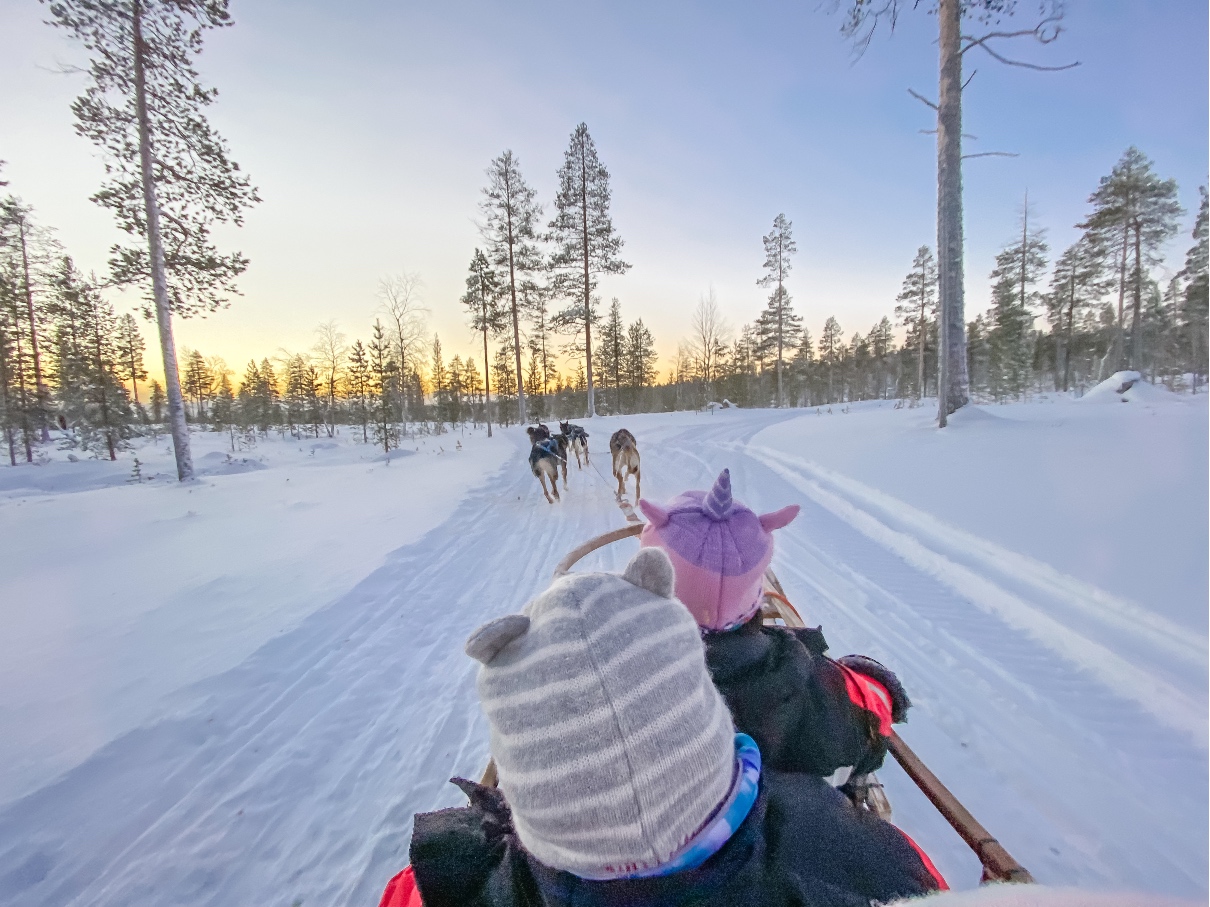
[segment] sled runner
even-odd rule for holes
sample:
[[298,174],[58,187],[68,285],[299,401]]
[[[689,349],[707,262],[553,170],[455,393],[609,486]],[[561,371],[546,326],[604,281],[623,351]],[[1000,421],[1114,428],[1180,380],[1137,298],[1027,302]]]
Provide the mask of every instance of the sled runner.
[[[1034,879],[972,815],[928,768],[914,751],[892,730],[889,735],[889,750],[907,774],[972,850],[983,866],[981,882],[1033,883]],[[765,575],[765,600],[760,613],[765,622],[792,628],[805,628],[805,622],[786,596],[775,574],[770,568]],[[576,547],[560,561],[553,574],[556,578],[568,574],[575,564],[592,552],[619,541],[639,535],[645,525],[637,520],[624,526],[598,536]],[[871,772],[852,786],[860,792],[860,804],[886,819],[891,815],[891,807],[881,785]],[[495,763],[490,761],[480,783],[495,787],[498,781]]]

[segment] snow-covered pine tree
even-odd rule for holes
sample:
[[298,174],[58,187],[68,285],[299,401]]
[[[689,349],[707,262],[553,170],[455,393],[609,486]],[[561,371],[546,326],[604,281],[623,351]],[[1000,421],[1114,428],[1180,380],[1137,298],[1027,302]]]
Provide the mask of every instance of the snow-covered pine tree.
[[116,0],[100,4],[90,0],[54,0],[48,4],[52,23],[75,37],[88,52],[91,83],[73,105],[77,131],[103,150],[108,178],[92,199],[113,212],[121,229],[144,240],[145,245],[115,247],[110,263],[112,282],[150,287],[149,303],[158,321],[178,479],[192,479],[193,468],[171,324],[172,313],[184,317],[222,307],[248,262],[240,253],[220,254],[210,239],[214,223],[242,223],[242,211],[259,200],[247,177],[229,157],[226,143],[207,121],[203,110],[216,98],[216,90],[203,88],[192,61],[201,50],[204,31],[231,24],[226,0]]
[[556,216],[550,223],[550,238],[556,246],[548,264],[554,272],[553,290],[571,304],[557,315],[557,324],[577,333],[583,331],[587,399],[586,416],[590,418],[596,414],[592,365],[592,328],[598,317],[594,309],[593,293],[598,274],[624,274],[631,266],[618,257],[624,241],[615,231],[610,214],[611,195],[608,171],[599,160],[595,146],[585,123],[581,123],[573,131],[563,165],[558,172],[559,188],[555,199]]
[[[1151,160],[1136,147],[1130,146],[1088,199],[1094,210],[1080,226],[1086,231],[1097,248],[1109,250],[1118,278],[1117,326],[1112,347],[1107,354],[1101,377],[1125,365],[1133,369],[1142,357],[1141,319],[1143,286],[1148,268],[1157,264],[1160,247],[1178,232],[1178,218],[1184,213],[1177,199],[1177,185],[1174,179],[1162,180],[1153,172]],[[1132,295],[1131,341],[1128,350],[1125,341],[1125,302],[1129,287]]]
[[525,298],[520,292],[520,283],[530,275],[543,269],[544,262],[537,240],[542,208],[536,201],[536,193],[524,180],[516,157],[510,149],[492,161],[487,171],[488,184],[484,189],[480,207],[485,219],[480,229],[492,264],[496,270],[503,298],[502,303],[511,322],[519,420],[522,425],[528,421],[523,383],[521,355],[521,323]]
[[488,437],[492,437],[492,423],[490,410],[491,398],[491,364],[489,356],[488,338],[499,334],[505,328],[507,315],[500,304],[500,288],[494,272],[485,254],[479,249],[475,249],[466,277],[466,291],[461,300],[469,315],[472,329],[480,333],[482,338],[484,363],[485,393],[484,413]]
[[780,212],[774,219],[772,231],[762,238],[766,257],[763,266],[765,274],[756,281],[759,286],[774,288],[761,319],[766,328],[764,333],[769,345],[769,353],[776,366],[776,406],[785,406],[784,378],[786,351],[797,345],[802,325],[801,319],[793,312],[790,295],[785,283],[792,266],[792,257],[797,248],[792,236],[792,224]]
[[917,362],[915,385],[915,397],[918,402],[927,394],[926,364],[926,351],[935,344],[937,304],[937,270],[931,249],[926,244],[918,249],[911,270],[904,280],[895,309],[898,323],[907,329],[905,347],[915,350]]

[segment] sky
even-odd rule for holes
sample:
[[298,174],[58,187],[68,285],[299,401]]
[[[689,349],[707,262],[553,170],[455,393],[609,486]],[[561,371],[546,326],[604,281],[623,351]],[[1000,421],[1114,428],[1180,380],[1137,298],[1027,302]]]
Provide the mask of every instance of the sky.
[[[585,121],[611,177],[613,218],[630,272],[602,280],[601,296],[619,298],[624,320],[645,320],[666,368],[700,298],[712,288],[731,327],[755,320],[769,292],[757,286],[763,260],[761,241],[779,212],[791,220],[798,248],[787,288],[813,336],[834,315],[849,336],[893,313],[894,301],[919,245],[935,245],[935,114],[907,92],[937,96],[936,19],[924,9],[904,13],[894,33],[881,28],[861,58],[841,35],[832,2],[748,2],[387,2],[383,0],[231,0],[234,26],[208,35],[198,69],[220,95],[208,114],[263,197],[241,228],[219,229],[220,248],[241,250],[251,262],[228,309],[203,318],[176,321],[177,344],[224,357],[238,375],[249,359],[309,349],[319,323],[334,320],[350,338],[368,339],[381,278],[407,271],[421,276],[430,332],[439,333],[447,356],[476,349],[458,300],[479,235],[479,202],[489,162],[511,148],[550,219],[558,169],[574,126]],[[999,44],[1001,52],[1048,65],[1079,61],[1075,70],[1044,73],[1003,65],[974,49],[964,61],[976,73],[964,95],[965,152],[1016,152],[964,163],[967,317],[988,308],[994,254],[1014,236],[1025,194],[1055,256],[1076,239],[1089,194],[1131,143],[1151,157],[1160,176],[1177,179],[1187,216],[1168,250],[1171,271],[1180,268],[1208,164],[1208,15],[1205,0],[1070,0],[1061,39],[1044,48],[1025,38]],[[104,271],[108,247],[120,237],[109,214],[88,200],[102,182],[102,161],[86,140],[75,135],[69,106],[86,81],[55,70],[83,59],[64,34],[44,24],[46,8],[32,0],[0,0],[0,153],[9,190],[26,200],[85,270]],[[1036,5],[1024,0],[1012,28],[1032,27]],[[151,370],[160,370],[152,326],[145,325]],[[119,309],[133,308],[133,297],[116,296]]]

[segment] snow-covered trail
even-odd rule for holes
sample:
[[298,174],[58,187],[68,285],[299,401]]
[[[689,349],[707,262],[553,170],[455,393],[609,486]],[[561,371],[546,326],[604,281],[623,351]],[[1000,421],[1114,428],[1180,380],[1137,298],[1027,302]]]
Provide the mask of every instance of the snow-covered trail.
[[[449,775],[477,776],[486,759],[486,738],[462,641],[483,620],[515,609],[546,584],[556,561],[578,542],[622,523],[604,449],[608,432],[625,423],[640,437],[646,495],[658,499],[709,483],[723,466],[731,468],[737,496],[761,510],[799,502],[803,515],[781,533],[774,568],[808,622],[822,624],[835,653],[867,652],[899,672],[916,705],[902,735],[1007,848],[1041,880],[1204,896],[1206,886],[1206,751],[1181,724],[1187,702],[1148,709],[1146,697],[1125,695],[1085,661],[1099,647],[1201,709],[1204,722],[1204,643],[1171,638],[1167,625],[1145,620],[1132,636],[1129,603],[1116,602],[1055,572],[999,563],[997,553],[855,483],[827,475],[794,454],[761,445],[759,431],[795,413],[758,411],[593,420],[595,469],[572,470],[562,504],[547,506],[522,460],[528,443],[514,427],[517,457],[427,536],[397,552],[349,594],[259,650],[236,669],[189,690],[163,718],[119,739],[57,782],[0,811],[0,903],[19,905],[373,905],[386,879],[405,863],[412,813],[460,801]],[[975,884],[978,864],[896,765],[882,771],[900,822],[926,848],[958,888]],[[1063,629],[1063,646],[1031,634],[1020,614],[1041,613]],[[620,567],[635,542],[595,554],[584,566]],[[1089,613],[1089,601],[1100,602],[1104,619]]]

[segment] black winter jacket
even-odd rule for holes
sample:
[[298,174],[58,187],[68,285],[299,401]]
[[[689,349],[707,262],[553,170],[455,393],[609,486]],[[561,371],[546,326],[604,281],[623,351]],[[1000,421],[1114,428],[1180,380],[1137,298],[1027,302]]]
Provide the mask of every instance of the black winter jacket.
[[[847,693],[842,668],[824,655],[828,647],[820,629],[792,629],[762,625],[759,617],[733,631],[704,633],[707,665],[715,684],[729,706],[737,730],[753,737],[760,749],[764,766],[779,771],[798,772],[827,777],[843,766],[852,766],[855,777],[880,768],[888,748],[875,715],[854,703]],[[892,697],[894,721],[902,721],[910,704],[894,674],[871,660],[849,656],[841,660],[884,685]]]
[[939,884],[907,838],[893,826],[859,809],[819,778],[766,771],[762,776],[759,796],[749,815],[727,844],[700,867],[662,878],[591,882],[545,866],[527,854],[514,832],[509,811],[501,792],[460,779],[453,779],[470,797],[470,806],[417,815],[410,852],[411,863],[425,907],[719,907],[867,907],[936,890]]

